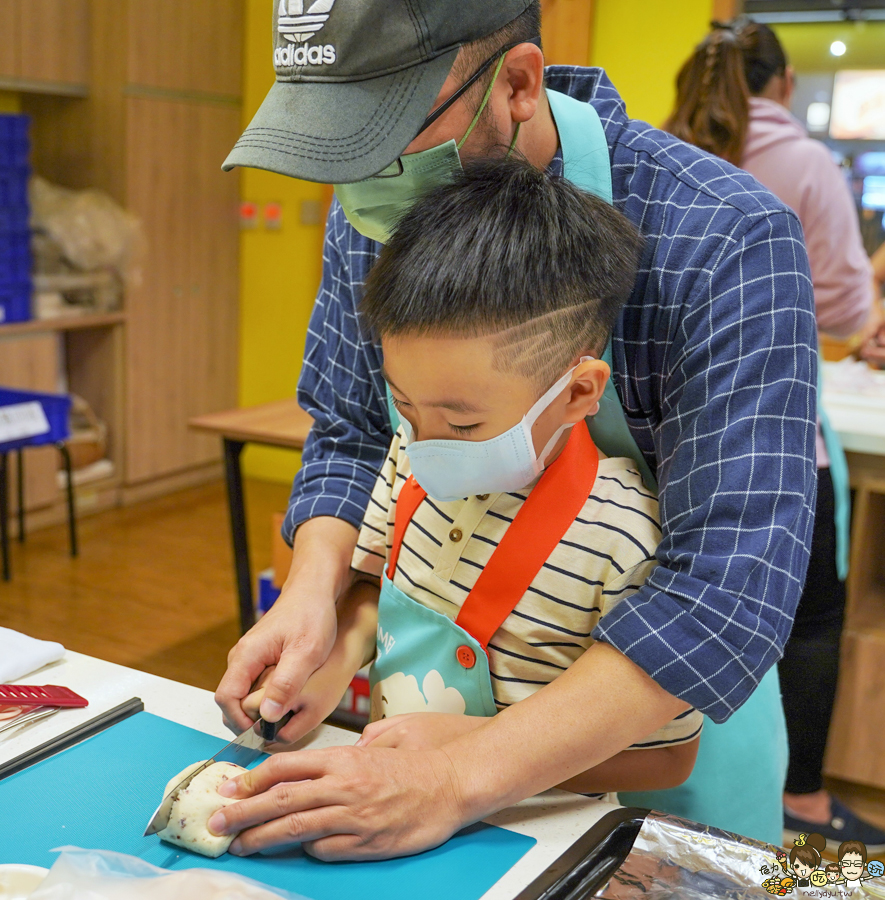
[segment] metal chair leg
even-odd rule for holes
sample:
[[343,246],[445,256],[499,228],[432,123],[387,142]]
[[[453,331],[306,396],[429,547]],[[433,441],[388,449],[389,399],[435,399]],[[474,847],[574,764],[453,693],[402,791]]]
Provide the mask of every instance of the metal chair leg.
[[71,557],[77,557],[78,553],[73,480],[71,459],[69,451],[65,443],[59,443],[57,446],[63,457],[67,479],[67,497],[68,519],[70,542],[70,553]]
[[8,535],[8,495],[7,468],[8,453],[3,451],[0,455],[0,549],[2,549],[2,572],[4,581],[9,581],[11,577]]
[[223,444],[233,550],[242,633],[246,633],[255,623],[255,612],[253,599],[244,496],[240,463],[240,457],[244,446],[244,442],[224,437]]
[[18,524],[18,537],[19,543],[25,543],[25,510],[24,487],[24,459],[23,448],[19,448],[17,451],[17,502]]

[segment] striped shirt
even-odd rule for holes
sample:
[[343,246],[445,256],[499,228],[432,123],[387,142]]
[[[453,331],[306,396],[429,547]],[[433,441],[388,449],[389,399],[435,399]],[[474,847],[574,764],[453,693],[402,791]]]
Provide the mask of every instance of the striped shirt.
[[[660,539],[657,499],[645,489],[632,461],[601,457],[596,482],[582,510],[488,646],[493,695],[499,710],[524,699],[557,677],[593,643],[591,633],[598,620],[644,583],[655,563],[654,553]],[[454,620],[473,586],[529,494],[531,486],[519,492],[490,494],[449,502],[439,502],[428,497],[419,505],[406,532],[392,583],[417,602]],[[359,571],[380,577],[392,546],[397,498],[411,472],[401,429],[396,433],[366,510],[352,564]],[[692,708],[634,747],[655,747],[686,742],[700,734],[702,714]]]

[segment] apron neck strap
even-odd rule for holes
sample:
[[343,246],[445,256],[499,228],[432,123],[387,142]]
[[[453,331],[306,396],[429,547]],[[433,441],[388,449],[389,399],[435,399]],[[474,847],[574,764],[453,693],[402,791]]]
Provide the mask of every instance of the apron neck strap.
[[410,476],[402,488],[398,497],[396,507],[393,542],[388,559],[387,576],[392,582],[394,576],[399,554],[405,532],[415,512],[426,497],[426,493],[418,484],[414,476]]
[[595,483],[598,466],[598,454],[585,423],[574,425],[565,449],[543,474],[530,493],[487,564],[482,571],[456,619],[456,624],[472,635],[486,651],[488,643],[528,590],[534,579],[581,511]]
[[563,158],[563,176],[584,191],[594,194],[611,205],[613,201],[613,192],[610,154],[606,136],[599,115],[591,104],[578,101],[562,93],[547,89],[546,94],[557,129]]
[[[560,456],[546,469],[509,527],[461,608],[456,623],[478,641],[485,651],[494,634],[526,593],[535,577],[581,511],[595,483],[598,466],[598,454],[585,422],[574,425],[568,441]],[[393,541],[387,568],[387,578],[393,579],[404,534],[415,512],[427,495],[411,475],[404,485],[397,499]]]

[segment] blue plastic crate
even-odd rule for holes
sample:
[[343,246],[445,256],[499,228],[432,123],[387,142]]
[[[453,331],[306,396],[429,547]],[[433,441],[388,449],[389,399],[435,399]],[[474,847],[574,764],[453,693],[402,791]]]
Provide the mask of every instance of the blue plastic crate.
[[28,196],[28,183],[30,175],[30,167],[26,166],[0,166],[0,208],[22,208],[27,209],[29,205]]
[[43,434],[0,443],[0,452],[5,452],[26,446],[36,446],[64,441],[70,437],[70,427],[69,422],[71,403],[71,397],[67,395],[51,394],[34,391],[0,388],[0,412],[5,407],[32,402],[39,402],[46,416],[49,426],[49,431]]
[[30,282],[32,269],[31,260],[30,235],[29,231],[21,231],[4,237],[0,241],[0,285],[19,285]]
[[9,236],[13,234],[19,233],[29,228],[29,208],[26,206],[14,206],[0,207],[0,240],[4,240]]
[[0,119],[0,168],[27,166],[29,162],[30,148],[29,132],[30,128],[30,116],[11,114],[1,114]]
[[0,325],[16,322],[28,321],[31,317],[31,302],[32,288],[30,280],[17,283],[0,284]]

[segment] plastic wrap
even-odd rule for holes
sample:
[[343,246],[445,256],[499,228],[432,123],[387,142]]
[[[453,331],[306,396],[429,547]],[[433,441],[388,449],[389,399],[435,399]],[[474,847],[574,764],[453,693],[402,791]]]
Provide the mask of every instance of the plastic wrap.
[[65,847],[43,883],[29,900],[196,900],[307,900],[300,895],[267,886],[241,876],[207,868],[199,868],[171,871],[156,867],[136,857],[118,853]]
[[[780,848],[676,817],[653,812],[647,816],[628,856],[606,885],[596,896],[608,900],[746,900],[768,900],[777,895],[762,885],[771,878],[785,875],[775,855]],[[825,898],[885,898],[885,879],[874,878],[852,887],[834,884],[803,888],[793,887],[783,896]]]
[[[81,273],[112,269],[125,283],[138,278],[137,265],[141,254],[143,238],[139,220],[120,206],[108,195],[98,190],[75,191],[53,184],[35,175],[31,180],[29,188],[32,228],[43,238],[37,241],[38,271],[58,272],[57,261],[64,261]],[[58,259],[53,263],[53,253]]]

